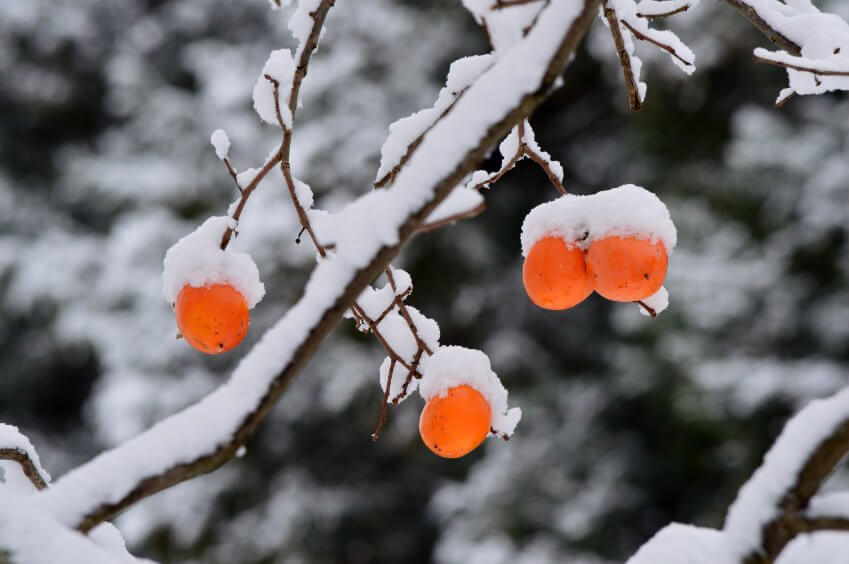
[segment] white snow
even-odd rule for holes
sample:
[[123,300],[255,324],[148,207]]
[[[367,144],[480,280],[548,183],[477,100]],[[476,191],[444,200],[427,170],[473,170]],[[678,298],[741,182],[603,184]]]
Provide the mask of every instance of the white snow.
[[236,228],[236,222],[227,216],[215,216],[209,218],[193,232],[183,237],[168,250],[164,258],[163,285],[164,294],[169,303],[174,304],[182,288],[187,285],[201,287],[218,283],[230,284],[243,295],[249,308],[253,308],[264,296],[265,288],[260,280],[257,266],[247,253],[220,250],[221,239],[227,228]]
[[381,161],[375,180],[380,180],[390,172],[402,159],[407,152],[410,145],[417,138],[430,128],[443,112],[447,110],[460,94],[492,64],[493,60],[491,55],[476,55],[462,58],[455,61],[450,65],[445,85],[440,91],[433,107],[421,110],[409,116],[398,120],[389,126],[389,134],[381,149]]
[[[782,51],[774,52],[759,48],[755,50],[755,55],[773,61],[777,61],[803,67],[811,67],[826,71],[849,72],[849,23],[836,15],[822,12],[810,2],[802,0],[784,3],[773,0],[741,0],[745,4],[752,8],[758,16],[774,29],[801,48],[801,57]],[[787,69],[790,86],[797,94],[817,94],[837,90],[849,90],[849,76],[832,76],[791,69]]]
[[812,451],[826,439],[837,426],[849,420],[849,387],[828,398],[814,401],[793,417],[786,425],[778,438],[765,456],[762,464],[749,481],[741,488],[735,501],[729,509],[724,529],[731,549],[739,558],[758,549],[760,545],[761,531],[764,524],[780,514],[778,505],[782,497],[793,485]]
[[[680,40],[676,34],[668,30],[658,30],[650,27],[648,20],[637,15],[641,8],[632,0],[609,0],[609,4],[614,10],[621,21],[625,22],[638,32],[647,37],[658,44],[666,45],[673,51],[669,53],[672,62],[688,75],[693,73],[695,69],[695,56],[691,49]],[[624,35],[632,36],[634,35],[625,25],[621,26]]]
[[[306,41],[312,31],[315,23],[310,14],[316,11],[321,4],[321,0],[299,0],[297,8],[288,23],[288,27],[298,44],[295,56],[295,60],[299,60],[306,45]],[[286,1],[291,3],[291,0]]]
[[456,187],[445,200],[438,205],[425,220],[425,224],[435,223],[443,220],[469,212],[481,206],[484,202],[483,196],[476,190],[469,189],[465,187]]
[[214,148],[217,156],[219,159],[223,160],[228,158],[229,151],[231,144],[230,140],[226,132],[222,129],[216,129],[211,135],[210,141]]
[[118,544],[123,545],[123,539],[119,540],[120,534],[110,529],[111,525],[103,524],[93,531],[94,538],[89,538],[74,530],[70,530],[50,516],[39,511],[28,499],[12,496],[0,489],[0,546],[9,551],[12,561],[29,564],[106,564],[153,563],[148,560],[135,559],[124,550],[118,550]]
[[561,237],[569,244],[585,249],[595,240],[611,236],[634,237],[663,242],[668,254],[672,254],[677,242],[677,232],[666,207],[658,197],[644,188],[629,184],[588,195],[567,195],[535,207],[526,217],[523,224],[521,238],[523,256],[527,256],[534,243],[547,236]]
[[262,120],[273,125],[279,125],[276,110],[273,84],[267,76],[279,82],[279,110],[285,127],[291,130],[293,123],[293,117],[288,105],[288,100],[295,69],[295,64],[289,49],[280,49],[271,52],[255,84],[253,91],[253,104],[254,108]]
[[[26,454],[31,461],[42,478],[48,484],[51,479],[50,475],[41,464],[38,454],[36,450],[28,438],[15,426],[3,423],[0,423],[0,449],[14,449]],[[14,471],[21,474],[16,482],[23,481],[22,488],[14,488],[29,493],[33,487],[28,478],[24,476],[17,462],[9,461],[0,461],[0,468],[4,469],[6,473],[6,486],[10,487],[10,477]]]
[[676,523],[672,523],[663,528],[641,547],[632,557],[627,560],[626,564],[739,564],[739,559],[734,559],[726,549],[723,535],[720,531]]
[[419,392],[425,401],[438,396],[445,396],[450,388],[467,385],[479,391],[490,405],[492,412],[492,427],[498,435],[511,436],[521,417],[521,408],[508,408],[508,393],[497,376],[492,370],[489,358],[482,351],[456,346],[442,346],[431,356],[422,362],[422,378],[419,384]]
[[487,69],[456,103],[454,109],[430,129],[406,166],[399,172],[391,189],[372,192],[385,194],[379,211],[361,210],[370,217],[362,224],[370,229],[345,234],[360,241],[348,251],[335,253],[317,264],[300,300],[267,332],[242,360],[229,380],[197,403],[162,421],[145,432],[66,474],[49,489],[34,495],[33,502],[49,511],[65,524],[74,525],[96,506],[121,500],[143,479],[157,475],[175,465],[207,455],[232,437],[247,414],[251,413],[266,395],[279,373],[292,363],[294,353],[314,334],[315,328],[332,310],[349,285],[355,284],[359,271],[355,265],[370,262],[384,247],[398,243],[400,227],[432,201],[435,187],[455,170],[469,152],[479,146],[482,138],[527,96],[537,91],[553,57],[581,11],[582,5],[571,0],[552,0],[543,11],[536,25],[523,40]]
[[[645,305],[654,310],[655,314],[659,314],[667,309],[669,304],[669,295],[667,290],[663,285],[656,293],[655,293],[648,297],[641,300]],[[643,307],[638,305],[641,314],[648,316],[651,316]]]

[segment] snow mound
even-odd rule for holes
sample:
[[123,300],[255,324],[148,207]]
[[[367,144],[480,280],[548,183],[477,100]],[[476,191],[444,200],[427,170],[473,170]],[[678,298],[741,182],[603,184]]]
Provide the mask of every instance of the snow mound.
[[214,147],[216,154],[219,159],[223,160],[228,158],[229,151],[231,144],[230,140],[226,132],[222,129],[216,129],[211,135],[210,142]]
[[[653,310],[657,315],[666,310],[669,304],[669,295],[667,290],[663,285],[659,290],[650,296],[642,299],[641,302]],[[645,310],[641,305],[639,308],[641,314],[648,316],[651,314]]]
[[548,236],[557,236],[574,246],[585,249],[595,240],[611,236],[636,237],[653,241],[661,240],[671,256],[677,241],[677,233],[667,208],[655,194],[639,186],[629,184],[588,195],[567,195],[536,207],[527,215],[523,224],[521,238],[522,252],[525,257],[537,241]]
[[291,111],[287,105],[295,68],[295,64],[290,49],[279,49],[271,52],[258,78],[253,90],[253,106],[257,113],[263,121],[273,125],[279,125],[275,103],[274,88],[270,78],[278,82],[279,94],[279,108],[284,125],[288,129],[292,128],[293,117]]
[[235,228],[236,221],[223,215],[209,218],[193,232],[183,237],[168,250],[164,258],[163,285],[164,294],[169,303],[174,304],[182,288],[187,285],[201,287],[218,283],[230,284],[242,294],[251,310],[265,295],[265,288],[260,279],[258,269],[252,258],[246,253],[222,251],[220,245],[223,234],[229,228]]
[[436,396],[445,396],[450,388],[467,384],[481,393],[488,402],[492,411],[492,429],[499,435],[511,436],[521,417],[521,409],[517,407],[508,409],[508,393],[497,376],[492,370],[489,358],[482,351],[456,346],[441,346],[433,355],[422,361],[422,377],[419,383],[419,392],[426,401]]

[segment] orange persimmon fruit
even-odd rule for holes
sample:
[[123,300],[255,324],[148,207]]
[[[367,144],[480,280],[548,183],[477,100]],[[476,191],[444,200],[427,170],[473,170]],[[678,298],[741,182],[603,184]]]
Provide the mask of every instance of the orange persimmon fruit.
[[536,242],[526,257],[523,267],[523,282],[527,293],[532,302],[540,307],[551,310],[561,310],[570,308],[580,303],[592,293],[593,287],[586,271],[584,252],[581,248],[568,246],[562,238],[548,236]]
[[461,385],[448,389],[445,396],[437,396],[428,400],[421,414],[419,425],[420,434],[425,445],[433,452],[442,458],[459,458],[469,453],[481,444],[491,430],[491,408],[488,402],[479,391],[468,385]]
[[662,285],[667,272],[668,258],[665,246],[661,240],[653,241],[631,237],[615,237],[611,236],[591,242],[586,255],[586,266],[593,289],[606,299],[624,302],[641,300],[657,292]]
[[187,284],[181,289],[176,302],[176,321],[181,334],[190,345],[202,352],[209,354],[223,353],[236,347],[244,338],[248,330],[250,315],[247,304],[242,294],[229,284],[215,284],[196,288]]

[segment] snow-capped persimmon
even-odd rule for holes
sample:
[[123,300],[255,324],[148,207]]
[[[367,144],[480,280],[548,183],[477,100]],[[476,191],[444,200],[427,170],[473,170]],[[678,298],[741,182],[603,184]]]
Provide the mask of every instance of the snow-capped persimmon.
[[561,310],[571,308],[583,301],[592,293],[593,287],[588,277],[585,262],[584,251],[580,248],[567,245],[563,239],[556,237],[545,237],[535,243],[526,257],[523,267],[523,282],[527,293],[532,302],[540,307],[551,310]]
[[468,385],[461,385],[447,390],[446,395],[434,397],[428,400],[421,414],[419,425],[420,434],[425,445],[437,455],[446,458],[457,458],[468,454],[483,442],[490,430],[492,413],[489,403],[479,391]]
[[215,284],[196,288],[187,284],[181,289],[176,302],[176,321],[182,335],[189,344],[200,351],[209,354],[218,354],[235,348],[244,338],[248,329],[250,318],[248,306],[242,294],[230,284]]
[[609,300],[626,302],[641,300],[657,292],[662,285],[667,272],[668,258],[666,249],[662,241],[654,241],[630,237],[608,237],[591,242],[586,255],[586,264],[589,277],[595,291]]

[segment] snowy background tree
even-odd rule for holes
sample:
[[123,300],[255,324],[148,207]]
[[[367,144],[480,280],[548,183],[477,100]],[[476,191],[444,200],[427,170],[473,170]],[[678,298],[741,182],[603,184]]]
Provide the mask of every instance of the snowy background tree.
[[[529,121],[541,146],[563,164],[568,191],[583,194],[630,182],[650,187],[668,204],[680,237],[666,281],[673,303],[656,321],[640,315],[638,308],[591,298],[572,310],[554,314],[532,306],[522,290],[519,231],[529,209],[556,196],[546,176],[527,158],[485,193],[487,213],[412,240],[395,264],[411,273],[416,289],[407,302],[440,322],[440,342],[484,350],[524,414],[515,440],[493,441],[458,462],[435,458],[419,443],[416,398],[393,409],[380,441],[371,442],[382,394],[375,382],[385,351],[347,322],[338,327],[249,441],[244,455],[219,469],[142,501],[115,520],[135,554],[166,562],[623,562],[670,520],[720,528],[729,506],[793,411],[845,387],[849,345],[849,105],[844,94],[793,97],[778,111],[771,103],[787,84],[786,72],[750,60],[755,46],[786,50],[781,56],[758,51],[759,58],[802,67],[823,55],[773,46],[728,4],[704,2],[667,21],[695,55],[698,68],[689,78],[670,65],[668,54],[643,41],[636,46],[645,67],[637,70],[627,46],[638,24],[628,2],[611,2],[595,21],[559,87]],[[38,449],[43,464],[57,477],[197,400],[220,385],[251,344],[299,298],[316,256],[306,235],[295,245],[301,226],[276,168],[251,196],[232,248],[252,254],[267,289],[244,345],[226,356],[202,357],[175,336],[174,316],[161,294],[162,259],[168,247],[238,196],[208,140],[213,130],[224,127],[233,143],[229,158],[241,169],[256,165],[279,144],[280,128],[259,122],[249,96],[271,50],[297,46],[286,26],[292,11],[270,12],[266,2],[39,1],[0,3],[0,211],[0,312],[0,420],[18,426]],[[459,2],[362,1],[335,5],[303,86],[291,154],[292,170],[312,187],[318,207],[337,211],[373,185],[389,123],[433,104],[453,59],[490,50],[479,26]],[[845,82],[847,44],[817,79],[802,70],[789,78],[799,93]],[[22,537],[10,523],[46,520],[37,503],[3,504],[2,539]],[[806,12],[808,1],[730,3]],[[828,538],[819,563],[846,553],[839,539]],[[818,2],[820,9],[848,18],[845,2]],[[3,461],[4,481],[12,489],[19,463]],[[502,163],[496,150],[483,165],[492,172]],[[847,476],[839,472],[829,485],[844,490]],[[621,40],[631,87],[624,87]],[[720,558],[707,548],[697,551],[712,563]],[[543,3],[510,10],[537,11]]]

